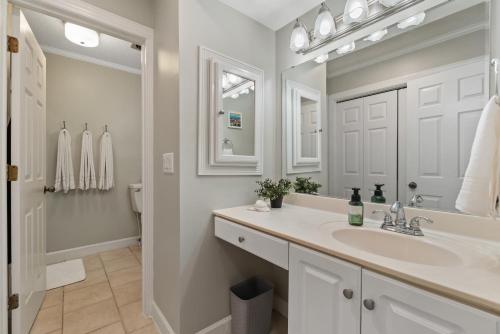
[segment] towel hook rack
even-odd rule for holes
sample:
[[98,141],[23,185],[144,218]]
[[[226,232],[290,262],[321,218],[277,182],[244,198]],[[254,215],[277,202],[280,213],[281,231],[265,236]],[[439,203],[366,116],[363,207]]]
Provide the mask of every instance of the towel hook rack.
[[88,131],[88,124],[89,123],[85,122],[85,131]]
[[109,125],[105,124],[105,133],[108,132],[108,126]]
[[495,78],[494,76],[494,91],[495,97],[496,95],[495,102],[498,104],[500,104],[499,90],[498,84],[499,68],[500,64],[500,60],[497,58],[493,58],[491,61],[491,65],[493,66]]
[[63,124],[62,129],[66,129],[66,122],[64,119],[62,122]]

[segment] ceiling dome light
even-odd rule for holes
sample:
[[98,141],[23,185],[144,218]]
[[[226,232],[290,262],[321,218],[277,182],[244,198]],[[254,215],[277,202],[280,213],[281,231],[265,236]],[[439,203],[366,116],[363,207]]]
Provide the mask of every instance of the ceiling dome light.
[[99,44],[99,34],[95,31],[91,29],[67,22],[64,26],[65,30],[65,37],[71,42],[84,47],[97,47]]
[[315,62],[319,64],[321,64],[327,61],[329,58],[328,54],[324,54],[322,55],[321,55],[315,58]]
[[375,32],[371,34],[364,39],[364,41],[368,41],[375,42],[380,41],[388,32],[388,30],[387,29],[383,29]]
[[320,9],[317,17],[315,21],[314,38],[322,40],[336,32],[335,20],[334,20],[333,16],[330,11],[325,2],[323,2]]
[[295,52],[308,48],[310,43],[308,34],[305,25],[298,20],[300,19],[297,19],[293,29],[290,41],[290,49]]
[[355,43],[354,41],[350,43],[342,46],[340,47],[336,50],[337,54],[341,55],[344,54],[354,51],[355,47]]
[[345,7],[343,19],[345,24],[348,24],[360,22],[364,20],[368,17],[368,10],[369,12],[367,0],[348,0]]
[[424,21],[426,16],[425,12],[423,12],[416,15],[410,17],[404,20],[399,22],[397,26],[400,29],[405,29],[412,26],[416,26],[420,24]]
[[379,4],[380,2],[383,6],[387,7],[391,7],[394,6],[403,0],[379,0]]

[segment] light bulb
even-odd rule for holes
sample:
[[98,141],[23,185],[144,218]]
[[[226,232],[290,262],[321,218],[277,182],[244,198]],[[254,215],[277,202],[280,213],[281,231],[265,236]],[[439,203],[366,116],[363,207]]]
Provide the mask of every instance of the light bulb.
[[355,43],[354,41],[350,43],[342,46],[340,47],[336,50],[337,54],[341,55],[344,54],[351,52],[355,49]]
[[315,22],[314,37],[317,39],[323,39],[335,33],[336,31],[335,22],[333,16],[330,11],[325,2],[323,2]]
[[379,0],[379,4],[380,2],[383,6],[387,7],[391,7],[394,6],[403,0]]
[[237,99],[239,96],[239,94],[234,94],[232,95],[231,96],[232,99]]
[[305,25],[303,24],[297,19],[292,32],[290,40],[290,49],[295,52],[305,49],[309,47],[309,38]]
[[381,40],[388,32],[388,30],[387,29],[383,29],[375,32],[371,34],[364,39],[364,41],[368,41],[375,42]]
[[343,19],[346,24],[356,23],[365,20],[368,16],[369,10],[367,0],[348,0],[345,7]]
[[64,24],[65,36],[66,38],[73,43],[85,47],[97,47],[99,44],[99,34],[95,31],[91,29],[71,23],[67,22]]
[[243,95],[249,94],[249,89],[247,88],[241,91],[240,92],[239,94],[245,94]]
[[416,15],[410,17],[404,20],[399,22],[397,26],[400,29],[405,29],[412,26],[416,26],[420,24],[425,20],[426,14],[427,13],[423,12]]
[[315,62],[319,64],[321,64],[327,61],[329,58],[328,54],[323,54],[325,55],[321,55],[315,58]]

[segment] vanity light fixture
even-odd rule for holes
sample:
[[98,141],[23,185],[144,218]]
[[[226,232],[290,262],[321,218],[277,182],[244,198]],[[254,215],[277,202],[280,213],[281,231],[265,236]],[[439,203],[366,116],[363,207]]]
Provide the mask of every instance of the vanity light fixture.
[[345,6],[343,19],[345,24],[349,24],[354,23],[361,22],[367,18],[369,10],[368,8],[368,4],[367,0],[347,0],[346,6]]
[[342,46],[340,47],[336,50],[337,54],[341,55],[354,51],[355,47],[355,43],[354,41],[350,43]]
[[315,21],[314,36],[315,40],[316,39],[322,40],[336,32],[335,20],[328,7],[325,2],[322,2],[321,7]]
[[239,92],[241,93],[238,94],[243,94],[246,95],[250,93],[248,92],[250,92],[248,88],[245,89]]
[[231,96],[232,99],[237,99],[239,96],[239,94],[234,94],[232,95]]
[[75,44],[85,47],[89,47],[90,48],[99,46],[99,34],[94,30],[72,23],[66,22],[64,25],[65,37],[70,41]]
[[364,41],[376,42],[381,40],[388,32],[388,30],[387,29],[383,29],[378,31],[377,31],[369,35],[365,38],[364,37]]
[[292,32],[290,42],[290,49],[295,52],[308,48],[310,44],[309,37],[307,30],[305,25],[297,19]]
[[405,29],[412,26],[416,26],[420,24],[424,21],[426,16],[425,12],[422,12],[418,14],[410,17],[404,20],[399,22],[397,26],[400,29]]
[[396,5],[403,0],[379,0],[379,3],[386,7],[391,7]]
[[329,58],[328,54],[324,54],[322,55],[321,55],[315,58],[315,62],[319,64],[321,64],[327,61]]

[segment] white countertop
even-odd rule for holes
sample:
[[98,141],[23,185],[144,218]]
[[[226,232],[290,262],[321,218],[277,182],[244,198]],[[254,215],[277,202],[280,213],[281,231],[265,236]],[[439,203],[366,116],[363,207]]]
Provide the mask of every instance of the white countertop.
[[[427,230],[423,227],[425,237],[408,236],[397,234],[398,237],[418,240],[429,244],[431,251],[433,245],[442,247],[460,257],[459,263],[446,267],[406,262],[368,252],[337,240],[331,235],[336,231],[344,229],[366,229],[383,233],[396,234],[393,232],[381,231],[379,227],[382,222],[365,219],[364,227],[353,227],[348,224],[346,215],[337,213],[288,204],[284,204],[283,209],[274,209],[269,212],[257,212],[248,210],[248,206],[214,210],[215,215],[294,243],[337,257],[441,295],[445,296],[500,316],[500,243],[446,233]],[[408,246],[401,250],[401,242],[395,252],[411,252],[411,242]],[[422,263],[426,262],[432,251],[422,256]]]

